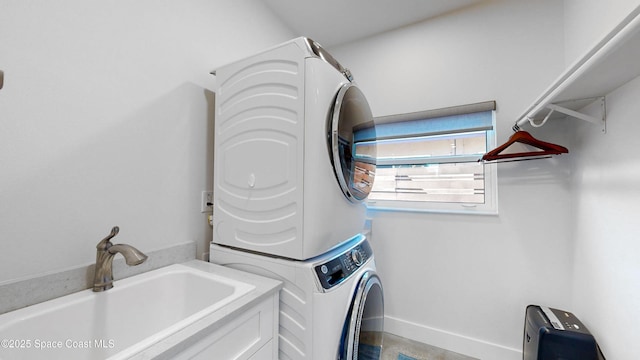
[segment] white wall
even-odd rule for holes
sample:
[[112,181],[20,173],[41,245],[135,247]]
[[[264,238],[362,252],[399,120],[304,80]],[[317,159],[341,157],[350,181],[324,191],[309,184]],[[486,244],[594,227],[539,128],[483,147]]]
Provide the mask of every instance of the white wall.
[[41,0],[7,0],[0,4],[0,69],[5,70],[5,84],[0,93],[0,198],[0,281],[91,263],[95,260],[95,245],[117,224],[122,229],[114,241],[132,244],[144,252],[187,241],[196,241],[200,252],[204,251],[212,233],[200,208],[200,190],[212,189],[212,96],[205,90],[214,88],[214,78],[207,73],[218,66],[291,38],[291,34],[259,1],[217,0],[162,1],[150,0],[109,2],[78,0],[51,1]]
[[[640,345],[636,339],[640,329],[640,241],[636,238],[640,230],[640,225],[635,219],[640,207],[636,200],[640,195],[640,162],[637,155],[635,134],[640,130],[640,125],[637,120],[640,108],[637,100],[640,96],[640,77],[607,95],[607,131],[604,135],[600,129],[577,121],[571,133],[575,136],[574,177],[573,189],[574,201],[575,266],[572,280],[574,287],[573,311],[585,324],[595,336],[607,359],[632,360],[640,358]],[[599,1],[566,0],[565,5],[566,24],[575,24],[567,32],[567,49],[571,51],[573,44],[594,44],[607,33],[632,10],[640,5],[640,1],[622,0],[604,3]],[[577,50],[573,53],[567,52],[568,62],[575,61],[572,57],[582,55],[587,49]]]
[[[550,160],[499,164],[499,216],[472,216],[437,214],[373,212],[373,244],[385,291],[386,330],[396,334],[484,359],[520,359],[525,306],[532,303],[565,308],[571,305],[571,280],[573,249],[570,223],[571,199],[569,157],[558,157]],[[435,19],[330,50],[339,61],[351,69],[371,104],[375,116],[430,109],[489,100],[497,100],[498,143],[503,143],[512,132],[511,127],[524,110],[564,69],[563,2],[547,1],[492,1]],[[540,129],[529,129],[533,135],[545,140],[567,145],[563,123],[552,123]]]
[[607,96],[607,133],[603,135],[599,128],[581,124],[576,130],[575,148],[579,155],[575,157],[575,181],[573,185],[575,200],[575,271],[573,276],[574,292],[573,310],[595,336],[607,359],[633,360],[640,358],[640,345],[637,340],[640,327],[640,244],[638,237],[640,230],[637,215],[640,211],[640,205],[637,200],[640,196],[640,161],[637,154],[635,135],[640,131],[640,125],[637,120],[640,109],[640,105],[637,100],[640,96],[640,77]]
[[566,66],[570,65],[598,43],[602,39],[636,7],[640,4],[639,0],[610,0],[606,1],[590,0],[564,0],[565,45],[565,56]]

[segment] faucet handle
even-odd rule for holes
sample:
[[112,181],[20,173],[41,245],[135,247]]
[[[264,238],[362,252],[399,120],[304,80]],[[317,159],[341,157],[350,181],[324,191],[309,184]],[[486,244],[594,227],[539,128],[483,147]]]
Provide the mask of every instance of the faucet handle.
[[115,236],[119,233],[119,228],[118,226],[114,226],[111,230],[110,234],[108,236],[109,239],[113,238]]
[[111,232],[103,239],[98,243],[97,248],[106,248],[109,241],[119,233],[119,228],[118,226],[114,226],[111,230]]

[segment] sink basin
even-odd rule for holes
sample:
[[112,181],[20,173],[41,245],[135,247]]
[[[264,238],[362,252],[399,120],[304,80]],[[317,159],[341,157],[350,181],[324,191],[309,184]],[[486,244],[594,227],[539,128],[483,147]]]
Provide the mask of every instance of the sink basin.
[[114,282],[114,288],[104,292],[97,293],[87,290],[0,315],[0,359],[124,359],[166,338],[202,318],[219,310],[254,289],[254,285],[181,264],[176,264]]

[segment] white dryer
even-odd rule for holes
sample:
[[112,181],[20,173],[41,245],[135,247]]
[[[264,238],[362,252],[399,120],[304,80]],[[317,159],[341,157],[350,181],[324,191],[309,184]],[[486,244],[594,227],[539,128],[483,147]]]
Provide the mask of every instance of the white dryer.
[[384,307],[382,286],[376,271],[372,249],[364,236],[358,235],[322,256],[304,261],[296,261],[262,255],[218,245],[212,243],[210,253],[212,262],[245,271],[280,280],[285,284],[280,292],[279,343],[279,359],[284,360],[296,359],[331,360],[380,359],[382,347]]
[[215,125],[214,202],[214,243],[226,245],[292,259],[303,260],[320,255],[364,230],[365,209],[361,201],[367,197],[373,183],[375,153],[369,148],[366,155],[355,156],[354,134],[358,131],[374,131],[372,115],[365,97],[355,84],[350,73],[314,41],[307,38],[297,38],[255,55],[215,70],[217,80]]

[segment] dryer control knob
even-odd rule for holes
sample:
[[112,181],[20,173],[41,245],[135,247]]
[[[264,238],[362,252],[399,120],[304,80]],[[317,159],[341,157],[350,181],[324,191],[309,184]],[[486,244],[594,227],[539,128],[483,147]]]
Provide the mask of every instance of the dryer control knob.
[[357,266],[361,266],[363,264],[364,260],[363,255],[357,250],[352,250],[351,253],[351,257],[353,261]]

